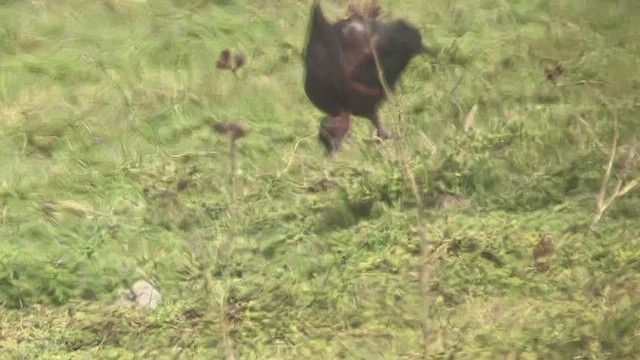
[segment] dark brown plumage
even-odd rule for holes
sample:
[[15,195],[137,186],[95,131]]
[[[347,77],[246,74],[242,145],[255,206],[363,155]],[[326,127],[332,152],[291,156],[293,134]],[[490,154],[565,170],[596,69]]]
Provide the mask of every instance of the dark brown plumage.
[[331,24],[326,20],[317,0],[313,1],[305,58],[305,93],[312,103],[320,110],[327,114],[320,127],[319,138],[326,148],[328,155],[338,150],[343,138],[350,128],[350,115],[368,118],[376,128],[378,137],[385,139],[390,138],[378,117],[378,108],[385,97],[385,91],[379,78],[371,41],[374,40],[374,46],[386,84],[392,90],[405,68],[416,55],[426,52],[419,32],[414,26],[403,20],[384,22],[376,20],[380,13],[380,7],[376,5],[370,6],[365,12],[349,8],[349,17]]
[[231,59],[231,54],[230,50],[226,49],[224,49],[221,53],[219,58],[216,63],[216,67],[220,69],[230,69],[231,67],[230,61]]

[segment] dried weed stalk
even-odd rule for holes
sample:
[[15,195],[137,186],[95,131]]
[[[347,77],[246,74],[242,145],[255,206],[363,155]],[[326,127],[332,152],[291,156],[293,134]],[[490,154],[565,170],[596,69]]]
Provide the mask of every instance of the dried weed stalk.
[[229,70],[237,77],[236,72],[244,65],[246,60],[244,54],[237,52],[233,55],[233,62],[232,59],[232,52],[228,49],[224,49],[221,53],[218,60],[216,62],[216,67],[219,69],[224,69]]
[[[419,247],[420,261],[417,269],[419,282],[420,296],[423,301],[427,302],[429,298],[431,277],[429,264],[430,244],[426,230],[427,216],[420,188],[416,180],[415,175],[410,166],[411,158],[403,141],[395,141],[396,147],[396,156],[402,165],[406,180],[418,206],[418,214],[416,222],[420,243]],[[427,312],[425,310],[421,315],[422,319],[420,327],[421,331],[422,353],[424,359],[428,359],[429,355],[430,319]],[[394,100],[393,95],[388,85],[385,80],[383,72],[375,46],[375,38],[370,39],[370,45],[377,70],[379,81],[381,82],[385,95],[388,100]],[[391,101],[394,105],[397,118],[396,125],[397,134],[400,136],[400,122],[402,118],[401,111],[396,101]],[[429,304],[425,303],[423,308],[428,308]],[[378,9],[376,15],[380,13]]]
[[[227,241],[225,254],[227,257],[231,254],[233,247],[233,243],[236,233],[236,228],[238,220],[235,203],[236,199],[236,182],[235,175],[237,167],[237,141],[246,135],[248,131],[243,127],[235,123],[215,123],[212,127],[216,133],[227,136],[230,142],[229,163],[229,203],[228,208],[230,219],[230,224]],[[231,330],[233,323],[229,321],[227,314],[228,314],[230,306],[227,302],[227,297],[223,295],[220,302],[221,306],[221,310],[220,321],[223,332],[223,346],[226,359],[234,360],[237,359],[234,341]],[[227,286],[226,284],[225,295],[227,294],[230,286],[230,276],[226,273]]]
[[[617,154],[618,148],[619,133],[618,128],[618,116],[616,111],[614,114],[614,131],[612,144],[609,153],[609,159],[602,181],[600,190],[596,200],[597,208],[592,220],[591,229],[595,229],[596,225],[602,218],[607,209],[619,198],[625,195],[640,184],[640,176],[634,179],[625,183],[625,179],[619,179],[611,195],[607,195],[607,191]],[[622,166],[625,174],[632,167],[635,160],[635,152],[632,152]]]
[[229,168],[230,174],[229,178],[230,200],[230,213],[235,204],[236,190],[235,175],[237,167],[236,152],[237,154],[237,141],[247,135],[247,130],[243,127],[234,123],[217,123],[212,126],[214,131],[222,135],[227,135],[230,141],[230,159]]

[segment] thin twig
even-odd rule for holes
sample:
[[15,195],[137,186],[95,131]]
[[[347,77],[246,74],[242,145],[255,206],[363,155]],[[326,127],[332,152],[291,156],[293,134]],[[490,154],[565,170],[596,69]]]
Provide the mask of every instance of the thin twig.
[[449,96],[453,98],[455,97],[455,93],[458,88],[462,82],[462,79],[463,81],[465,75],[465,71],[463,71],[456,83],[450,92]]
[[[226,243],[222,244],[218,257],[223,256],[227,258],[231,258],[233,254],[234,239],[237,233],[239,213],[236,208],[236,180],[237,158],[237,141],[246,135],[247,130],[237,124],[231,123],[218,123],[213,126],[214,131],[220,134],[227,134],[230,142],[229,157],[229,202],[228,206],[229,224]],[[225,291],[220,301],[220,317],[221,325],[223,332],[222,344],[226,359],[232,360],[236,360],[236,350],[235,343],[231,329],[233,325],[227,318],[226,310],[228,312],[227,296],[229,289],[232,285],[230,271],[227,267],[223,272],[227,282]]]
[[420,131],[420,134],[423,139],[432,150],[433,154],[434,153],[438,151],[438,148],[434,142],[422,131]]
[[592,231],[602,218],[607,209],[614,203],[616,199],[625,195],[640,184],[640,176],[624,185],[623,180],[619,180],[612,194],[607,199],[607,190],[616,156],[618,145],[618,139],[619,135],[618,128],[618,116],[616,111],[614,117],[614,132],[612,144],[609,155],[609,158],[606,170],[602,180],[601,187],[597,199],[597,209],[591,224]]
[[597,81],[593,80],[582,80],[575,82],[571,83],[563,84],[556,85],[557,88],[573,86],[584,85],[599,85],[607,87],[611,86],[610,85],[604,82]]
[[[418,206],[417,224],[420,241],[420,261],[418,270],[419,274],[419,280],[420,296],[422,301],[427,301],[429,293],[429,273],[428,265],[429,243],[424,226],[425,222],[425,210],[419,186],[411,169],[410,169],[408,157],[403,141],[396,142],[398,153],[403,166],[406,178],[410,186],[413,195]],[[401,110],[395,98],[393,97],[389,87],[385,80],[384,75],[374,43],[372,38],[370,44],[380,82],[387,98],[392,100],[399,119],[401,118]],[[423,318],[420,327],[422,335],[422,353],[424,359],[428,359],[428,340],[430,336],[428,311],[421,314]],[[396,128],[400,128],[399,121],[396,124]]]
[[577,119],[585,126],[589,133],[592,137],[595,143],[600,150],[601,151],[605,154],[607,154],[607,152],[604,147],[599,141],[595,132],[592,127],[585,119],[580,116],[577,116]]
[[463,130],[465,134],[469,133],[472,127],[475,120],[478,109],[478,104],[475,104],[469,112],[465,117],[463,126]]
[[609,154],[608,164],[606,168],[605,173],[602,180],[601,186],[598,197],[598,202],[597,202],[599,209],[603,206],[606,194],[606,190],[609,182],[611,173],[616,155],[617,149],[618,140],[618,136],[617,115],[614,119],[614,131],[612,143]]
[[203,151],[201,152],[186,152],[178,154],[168,154],[170,157],[179,158],[191,156],[201,156],[218,155],[219,153],[215,151]]
[[229,170],[230,172],[228,185],[229,189],[229,198],[228,211],[230,219],[230,222],[226,247],[230,255],[232,251],[233,244],[237,231],[237,222],[236,199],[236,170],[237,166],[236,159],[237,147],[235,139],[230,139],[230,156]]
[[[611,171],[613,168],[613,163],[616,157],[616,152],[618,148],[618,117],[615,115],[613,122],[613,139],[609,153],[609,162],[602,178],[602,182],[600,185],[600,190],[596,199],[596,212],[591,223],[591,229],[594,229],[596,225],[600,220],[605,211],[613,202],[615,196],[611,196],[605,205],[605,198],[607,194],[607,188],[609,185],[609,181],[611,178]],[[621,184],[619,182],[617,188],[620,188]]]
[[225,356],[226,359],[231,360],[236,360],[235,351],[234,340],[231,331],[226,312],[227,310],[227,293],[229,292],[230,284],[230,280],[228,277],[225,290],[220,300],[220,318],[222,330],[222,339]]
[[233,206],[235,202],[235,176],[237,164],[236,163],[236,152],[237,148],[235,139],[230,140],[230,175],[229,179],[230,195],[230,205]]
[[278,176],[279,176],[287,172],[293,161],[294,156],[295,158],[296,151],[298,147],[301,142],[314,136],[315,135],[308,135],[298,140],[295,144],[292,151],[291,156],[290,156],[284,169],[278,172]]

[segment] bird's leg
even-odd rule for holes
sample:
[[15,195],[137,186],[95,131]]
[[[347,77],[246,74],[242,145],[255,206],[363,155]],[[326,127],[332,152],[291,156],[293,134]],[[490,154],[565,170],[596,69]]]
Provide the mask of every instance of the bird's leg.
[[346,112],[342,112],[336,116],[329,116],[323,119],[320,126],[319,138],[327,151],[327,155],[330,156],[334,153],[339,150],[342,140],[350,129],[350,114]]
[[327,157],[323,157],[321,166],[324,177],[322,181],[329,181],[331,180],[329,174],[327,170],[327,164],[326,166]]
[[383,126],[378,113],[375,111],[374,113],[366,117],[374,124],[376,131],[376,136],[382,140],[386,140],[392,137],[390,135]]
[[352,144],[353,142],[353,138],[351,129],[349,129],[345,135],[344,140],[344,142],[348,144]]

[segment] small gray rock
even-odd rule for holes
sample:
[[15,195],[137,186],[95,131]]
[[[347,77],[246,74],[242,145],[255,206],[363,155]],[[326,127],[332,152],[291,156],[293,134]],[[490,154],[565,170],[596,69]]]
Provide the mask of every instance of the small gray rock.
[[125,307],[131,307],[135,305],[149,309],[154,309],[159,305],[162,300],[161,294],[150,284],[142,279],[133,284],[130,290],[119,299],[118,304],[119,304]]

